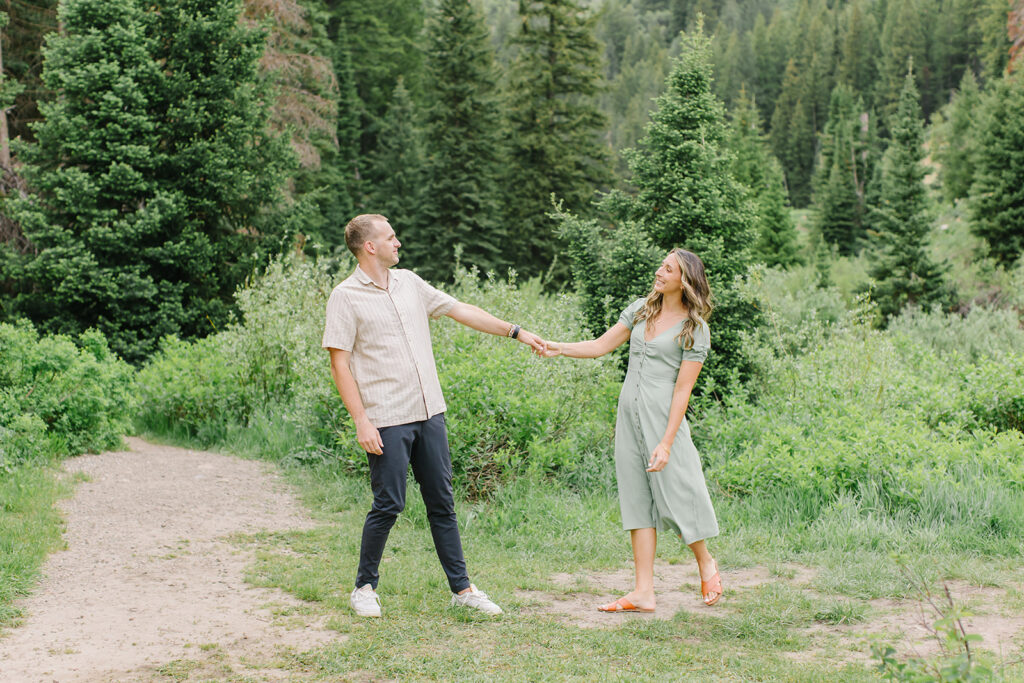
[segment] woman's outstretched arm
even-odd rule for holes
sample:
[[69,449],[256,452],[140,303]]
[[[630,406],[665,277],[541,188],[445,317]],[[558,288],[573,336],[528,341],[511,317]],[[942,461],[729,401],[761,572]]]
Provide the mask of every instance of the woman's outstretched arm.
[[549,353],[543,354],[549,357],[560,355],[577,358],[594,358],[602,356],[610,352],[629,339],[631,330],[621,323],[617,323],[596,339],[571,343],[548,342]]

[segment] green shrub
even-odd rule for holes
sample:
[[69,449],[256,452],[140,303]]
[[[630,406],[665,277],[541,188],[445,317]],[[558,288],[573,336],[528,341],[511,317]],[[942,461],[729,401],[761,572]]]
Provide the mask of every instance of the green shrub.
[[981,426],[988,426],[998,430],[1013,430],[1024,433],[1024,356],[1017,354],[1008,354],[1005,358],[995,359],[986,359],[963,375],[963,396],[961,405],[975,417]]
[[[178,432],[213,445],[230,425],[247,426],[257,410],[279,411],[292,420],[308,422],[297,415],[306,409],[295,405],[297,388],[326,378],[330,382],[326,354],[319,347],[327,298],[338,276],[331,274],[338,264],[326,260],[319,262],[290,257],[274,259],[260,276],[252,278],[235,295],[241,318],[217,334],[191,344],[170,336],[163,341],[160,350],[138,374],[139,409],[135,418],[140,429],[161,433]],[[350,262],[343,259],[341,267],[349,270]]]
[[[612,429],[614,421],[614,398],[618,389],[618,373],[611,358],[598,361],[544,360],[534,357],[525,345],[477,332],[446,318],[430,323],[439,377],[448,407],[446,415],[456,480],[471,494],[485,493],[511,474],[561,474],[572,478],[609,482]],[[536,280],[520,286],[491,277],[480,283],[477,273],[459,269],[452,294],[461,301],[475,304],[501,318],[520,322],[526,328],[548,338],[579,339],[585,336],[578,306],[574,297],[543,295]],[[290,416],[315,437],[313,448],[327,449],[348,468],[362,470],[366,465],[365,453],[356,444],[354,427],[329,374],[326,353],[319,349],[319,336],[315,353],[304,359],[306,380],[297,389]],[[323,325],[321,309],[309,322],[318,332]]]
[[[596,360],[545,360],[535,357],[526,346],[481,333],[444,319],[435,325],[433,333],[439,374],[449,406],[448,416],[453,452],[453,465],[472,483],[493,473],[574,473],[578,476],[601,478],[601,467],[610,468],[616,397],[620,386],[620,375],[612,356]],[[481,283],[474,273],[460,271],[452,294],[461,300],[481,307],[504,319],[516,321],[545,338],[567,341],[589,338],[575,296],[544,296],[536,280],[520,286],[491,277]],[[580,471],[580,462],[589,462],[597,471]]]
[[13,324],[0,323],[0,421],[0,469],[9,470],[20,463],[38,458],[58,457],[96,451],[117,445],[127,425],[133,369],[110,352],[102,335],[95,331],[84,332],[76,341],[62,335],[40,336],[28,322]]
[[959,359],[957,363],[965,361],[976,364],[981,358],[993,357],[1024,349],[1024,329],[1020,313],[1010,308],[973,307],[964,314],[943,312],[939,310],[925,311],[909,308],[890,322],[889,327],[893,332],[909,337],[947,357],[955,352]]
[[[236,295],[242,319],[214,336],[193,344],[170,338],[138,376],[139,427],[160,433],[177,431],[213,444],[235,425],[247,426],[255,415],[277,414],[308,439],[294,444],[292,461],[363,471],[367,458],[356,442],[354,427],[330,376],[328,355],[320,346],[326,302],[334,284],[348,275],[353,264],[344,261],[335,275],[334,264],[289,258],[277,261]],[[439,375],[448,406],[447,417],[456,479],[472,493],[489,492],[497,482],[512,474],[559,474],[580,482],[608,484],[611,478],[611,442],[619,374],[613,361],[542,360],[534,357],[524,345],[474,331],[445,318],[430,323]],[[519,285],[459,270],[453,295],[547,337],[574,340],[586,336],[575,297],[544,295],[538,282]]]
[[[854,322],[834,325],[800,356],[784,351],[761,355],[763,386],[757,400],[709,406],[694,433],[710,468],[709,478],[725,491],[745,496],[783,490],[815,502],[813,509],[845,493],[860,495],[867,485],[877,492],[880,503],[891,513],[899,509],[922,513],[923,501],[935,498],[937,489],[960,491],[968,507],[983,505],[983,496],[966,494],[980,481],[994,487],[1024,488],[1024,436],[1019,429],[1022,390],[1021,358],[1009,355],[984,358],[975,366],[954,353],[944,354],[908,334],[872,331],[866,324]],[[951,321],[950,335],[960,336],[971,323]],[[925,513],[932,519],[940,512],[933,505]]]
[[186,342],[172,336],[162,340],[159,351],[138,373],[136,384],[137,407],[136,422],[141,429],[161,432],[175,426],[192,435],[208,430],[212,425],[245,424],[255,406],[254,392],[243,380],[243,368],[233,348],[234,336],[222,333],[194,342]]

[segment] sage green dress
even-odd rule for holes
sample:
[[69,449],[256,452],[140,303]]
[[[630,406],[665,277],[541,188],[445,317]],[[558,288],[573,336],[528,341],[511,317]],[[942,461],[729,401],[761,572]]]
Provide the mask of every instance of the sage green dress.
[[646,321],[633,324],[634,315],[643,305],[645,299],[638,299],[623,311],[618,321],[631,330],[628,369],[619,397],[615,435],[615,459],[623,529],[656,528],[678,534],[686,544],[718,535],[719,529],[703,474],[699,455],[692,441],[688,424],[684,417],[672,446],[668,463],[661,472],[645,472],[652,453],[664,435],[668,422],[673,390],[683,360],[704,362],[710,348],[710,333],[706,324],[695,330],[693,348],[684,351],[676,337],[680,334],[683,322],[663,331],[651,341],[645,341]]

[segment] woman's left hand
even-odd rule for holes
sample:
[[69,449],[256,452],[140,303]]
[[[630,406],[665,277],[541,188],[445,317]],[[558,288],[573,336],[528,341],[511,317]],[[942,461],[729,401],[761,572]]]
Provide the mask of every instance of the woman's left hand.
[[662,442],[657,445],[652,454],[648,464],[647,472],[656,472],[660,471],[667,465],[669,458],[671,446]]

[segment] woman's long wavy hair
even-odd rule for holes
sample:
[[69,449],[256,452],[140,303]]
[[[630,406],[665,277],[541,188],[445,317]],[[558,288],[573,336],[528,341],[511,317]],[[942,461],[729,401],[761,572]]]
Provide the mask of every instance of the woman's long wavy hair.
[[[688,318],[683,325],[683,329],[676,339],[686,349],[692,349],[694,342],[694,331],[701,325],[706,324],[712,312],[714,305],[703,262],[695,253],[677,247],[670,253],[675,256],[680,267],[682,288],[681,295],[683,306],[689,311]],[[634,323],[655,318],[661,312],[664,294],[652,289],[644,304],[635,316]]]

